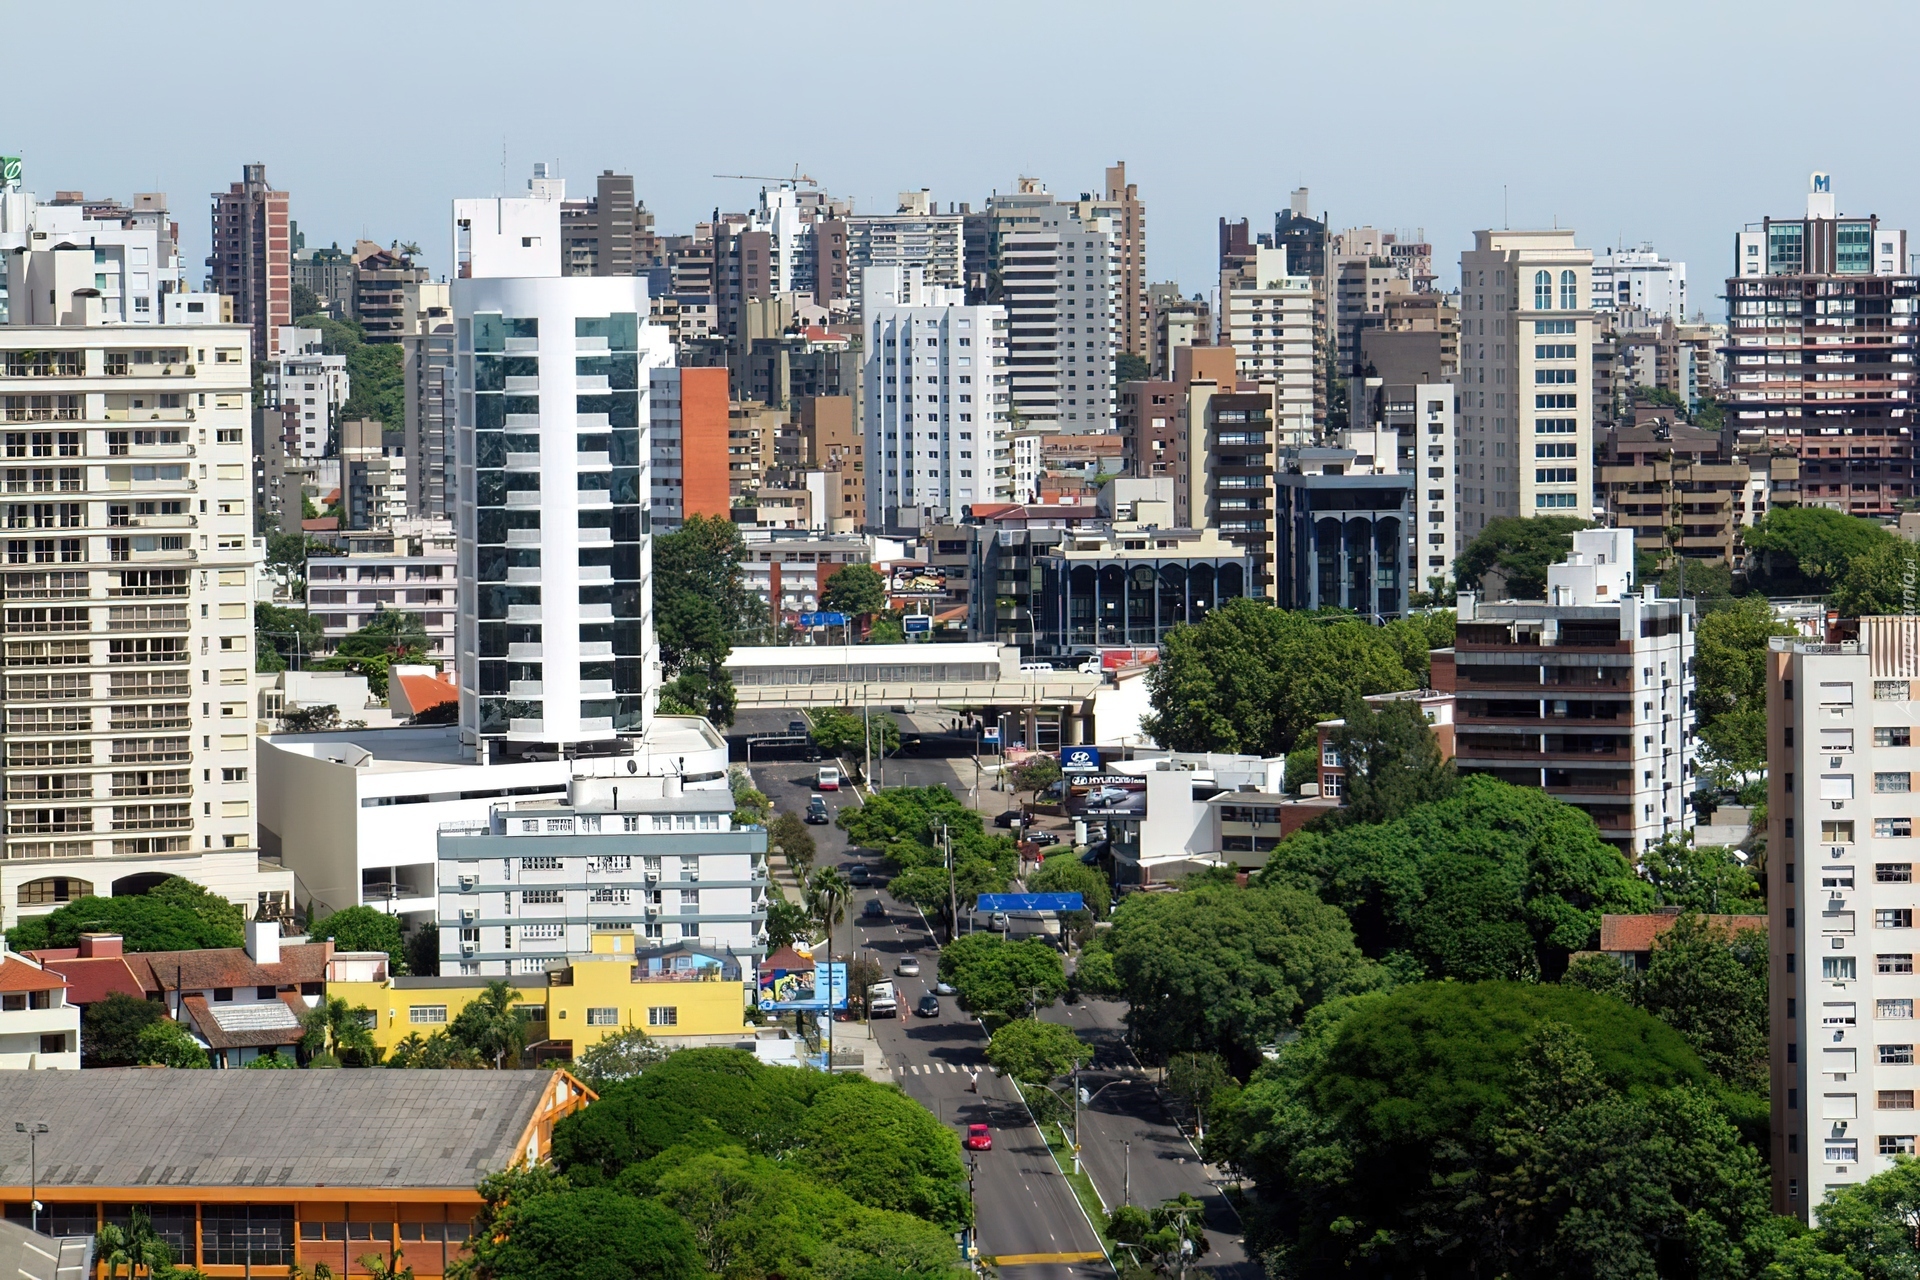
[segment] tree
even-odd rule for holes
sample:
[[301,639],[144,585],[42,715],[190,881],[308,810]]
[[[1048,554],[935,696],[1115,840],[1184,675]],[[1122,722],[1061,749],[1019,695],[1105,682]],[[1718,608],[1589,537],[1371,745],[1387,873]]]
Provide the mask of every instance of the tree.
[[448,1029],[450,1035],[500,1070],[511,1061],[515,1066],[526,1044],[526,1021],[511,1005],[522,999],[522,993],[502,980],[489,981],[481,995],[467,1004],[453,1020]]
[[890,715],[858,712],[833,708],[817,708],[809,713],[809,736],[825,755],[850,756],[857,761],[864,759],[870,738],[872,754],[877,757],[897,753],[901,744],[897,721]]
[[493,1232],[471,1240],[473,1280],[570,1280],[645,1277],[649,1280],[699,1280],[704,1274],[693,1237],[679,1215],[653,1200],[634,1197],[606,1188],[588,1188],[538,1196],[506,1208],[496,1220]]
[[729,785],[735,804],[735,811],[731,820],[738,826],[766,826],[771,811],[771,800],[762,792],[752,786],[749,775],[744,769],[732,769],[729,774]]
[[1209,1053],[1190,1052],[1173,1054],[1168,1058],[1164,1079],[1168,1092],[1185,1103],[1195,1114],[1197,1126],[1204,1129],[1206,1116],[1217,1096],[1237,1089],[1237,1082],[1222,1057]]
[[346,356],[350,387],[349,395],[338,416],[340,421],[375,419],[396,431],[404,422],[405,396],[402,351],[398,343],[366,343],[362,326],[355,319],[334,319],[323,314],[309,314],[294,321],[298,326],[321,329],[324,353]]
[[303,1034],[300,1045],[314,1060],[325,1057],[352,1065],[369,1066],[378,1061],[380,1055],[372,1033],[374,1012],[362,1006],[351,1006],[342,996],[325,996],[302,1017]]
[[650,1037],[643,1028],[629,1027],[605,1037],[575,1057],[569,1070],[590,1088],[600,1093],[609,1086],[634,1077],[665,1059],[669,1052]]
[[139,1032],[136,1038],[136,1056],[139,1065],[157,1065],[182,1069],[206,1069],[211,1066],[207,1053],[181,1025],[169,1019],[163,1018],[150,1023]]
[[1060,779],[1063,775],[1057,759],[1051,755],[1036,753],[1028,756],[1012,769],[1012,780],[1016,796],[1023,792],[1037,796],[1044,789]]
[[662,690],[660,706],[670,714],[702,715],[722,726],[734,723],[735,690],[724,665],[736,633],[759,630],[760,605],[746,586],[741,564],[746,546],[732,521],[697,514],[688,518],[680,530],[654,539],[653,580],[656,631],[664,669],[672,679]]
[[332,656],[314,664],[316,669],[351,671],[366,676],[370,693],[384,700],[388,691],[390,665],[424,662],[430,642],[420,614],[381,607],[365,625],[339,641]]
[[1158,1059],[1183,1051],[1217,1052],[1238,1071],[1252,1070],[1264,1050],[1296,1026],[1304,1013],[1327,998],[1373,985],[1379,978],[1354,943],[1353,931],[1343,913],[1306,892],[1281,886],[1244,888],[1215,882],[1197,884],[1175,894],[1132,894],[1116,911],[1105,941],[1119,987],[1130,1004],[1128,1023],[1143,1055]]
[[828,578],[819,598],[822,610],[845,613],[852,617],[863,617],[877,613],[886,607],[885,583],[880,573],[867,564],[849,564],[838,569]]
[[1547,567],[1565,561],[1572,549],[1572,532],[1591,527],[1591,521],[1569,516],[1503,517],[1487,523],[1454,564],[1458,591],[1481,592],[1483,576],[1496,571],[1504,578],[1507,596],[1523,600],[1544,599]]
[[1032,1018],[1017,1018],[1004,1023],[992,1036],[985,1057],[991,1066],[1027,1086],[1043,1086],[1093,1057],[1091,1049],[1068,1028]]
[[923,1106],[896,1089],[851,1074],[815,1095],[796,1129],[791,1162],[871,1208],[911,1215],[954,1232],[973,1221],[958,1137]]
[[113,897],[84,896],[46,915],[23,918],[7,935],[8,946],[15,950],[76,946],[81,933],[99,931],[121,934],[125,951],[140,952],[236,947],[242,945],[242,913],[238,906],[181,877],[170,877],[144,895]]
[[112,1222],[105,1222],[96,1236],[95,1255],[107,1268],[109,1280],[116,1280],[123,1266],[130,1280],[144,1272],[149,1277],[169,1277],[180,1274],[173,1268],[171,1250],[153,1229],[149,1215],[137,1207],[129,1209],[129,1222],[124,1227]]
[[1080,892],[1087,909],[1095,919],[1106,919],[1111,899],[1111,888],[1105,875],[1069,852],[1048,858],[1028,880],[1028,888],[1035,892]]
[[1902,538],[1889,536],[1874,545],[1864,554],[1852,560],[1829,596],[1829,606],[1846,617],[1911,613],[1920,608],[1920,547]]
[[1329,733],[1329,745],[1339,753],[1345,772],[1344,806],[1329,815],[1329,821],[1342,825],[1390,822],[1420,805],[1448,798],[1457,789],[1458,777],[1451,763],[1442,758],[1434,731],[1417,703],[1401,699],[1376,706],[1357,697],[1349,699],[1342,724]]
[[1833,1187],[1814,1211],[1817,1224],[1813,1230],[1785,1244],[1762,1280],[1873,1280],[1880,1277],[1910,1277],[1920,1273],[1920,1240],[1916,1240],[1913,1224],[1920,1216],[1920,1160],[1896,1156],[1893,1167],[1858,1184]]
[[1778,1239],[1760,1161],[1715,1097],[1707,1071],[1675,1031],[1615,1000],[1565,986],[1503,982],[1418,984],[1327,1006],[1256,1075],[1215,1125],[1208,1151],[1252,1178],[1248,1239],[1276,1277],[1330,1274],[1529,1277],[1751,1275]]
[[797,877],[802,876],[811,867],[816,855],[816,843],[804,820],[798,815],[791,812],[781,812],[774,817],[768,829],[769,839],[772,844],[778,845]]
[[324,629],[319,620],[306,610],[259,602],[254,605],[256,670],[265,672],[307,668],[313,664],[315,654],[325,645]]
[[400,1040],[386,1056],[385,1066],[396,1069],[485,1069],[489,1064],[479,1054],[444,1031],[437,1031],[423,1039],[416,1031]]
[[413,976],[431,977],[439,975],[439,927],[436,921],[428,921],[418,926],[406,939],[404,945],[406,966],[405,972]]
[[1766,704],[1765,669],[1769,638],[1793,634],[1792,628],[1775,621],[1766,599],[1751,595],[1702,616],[1696,632],[1696,705],[1699,716],[1699,732],[1715,758],[1731,769],[1745,773],[1764,768],[1766,759],[1765,708]]
[[1749,556],[1749,581],[1755,590],[1768,595],[1822,595],[1840,582],[1852,565],[1899,539],[1875,522],[1818,506],[1783,506],[1770,509],[1743,533]]
[[807,906],[812,917],[820,926],[824,934],[830,939],[835,928],[844,921],[846,904],[851,892],[851,887],[845,874],[836,867],[816,868],[806,883]]
[[1205,1231],[1205,1203],[1183,1191],[1179,1196],[1152,1209],[1128,1205],[1117,1207],[1108,1217],[1108,1236],[1118,1244],[1131,1249],[1137,1257],[1144,1257],[1158,1274],[1184,1273],[1185,1258],[1206,1254],[1210,1246]]
[[1767,908],[1764,893],[1757,876],[1731,849],[1723,846],[1695,846],[1691,832],[1669,835],[1641,855],[1641,872],[1653,887],[1655,905],[1711,914],[1764,914]]
[[874,616],[865,638],[865,643],[874,644],[905,644],[906,638],[903,625],[896,613],[882,613]]
[[1417,975],[1465,980],[1555,978],[1564,968],[1570,953],[1592,946],[1603,913],[1644,911],[1652,895],[1623,854],[1601,840],[1590,816],[1538,790],[1515,787],[1483,774],[1462,779],[1454,796],[1410,809],[1397,821],[1299,832],[1278,845],[1258,877],[1261,883],[1306,888],[1347,914],[1362,951]]
[[1011,837],[987,833],[981,814],[970,809],[946,786],[889,788],[870,797],[864,805],[841,807],[835,820],[855,844],[878,852],[896,869],[887,891],[897,900],[912,903],[930,915],[946,919],[950,900],[947,855],[938,844],[942,830],[953,855],[952,884],[964,910],[982,892],[1004,892],[1017,867],[1019,853]]
[[81,1049],[84,1067],[124,1067],[136,1065],[139,1060],[139,1035],[146,1027],[167,1017],[163,1004],[120,992],[114,992],[84,1008],[81,1023]]
[[940,979],[952,984],[963,1007],[976,1014],[992,1012],[1010,1017],[1030,1015],[1053,1004],[1068,989],[1062,957],[1052,945],[1036,937],[1010,942],[993,933],[970,933],[955,939],[942,949],[939,967]]
[[308,931],[314,939],[332,939],[338,951],[384,952],[388,955],[391,973],[396,976],[407,975],[406,949],[399,919],[370,906],[358,905],[328,915]]
[[1146,358],[1132,352],[1119,352],[1114,357],[1114,371],[1116,383],[1147,380],[1151,375],[1149,363]]
[[296,315],[304,315],[323,312],[323,305],[319,296],[311,287],[296,281],[291,286],[292,312]]
[[1380,628],[1347,614],[1286,612],[1261,599],[1245,598],[1228,601],[1196,625],[1180,625],[1165,635],[1163,658],[1147,675],[1152,711],[1142,725],[1159,743],[1177,750],[1245,752],[1269,756],[1285,755],[1304,737],[1311,738],[1314,724],[1337,713],[1349,696],[1407,690],[1421,684],[1426,665],[1425,627]]
[[284,1056],[273,1050],[268,1049],[248,1062],[245,1069],[263,1070],[276,1069],[298,1069],[298,1063],[290,1056]]
[[773,951],[811,937],[814,924],[813,916],[806,907],[787,898],[783,890],[776,884],[770,887],[766,925],[768,949]]
[[729,674],[716,664],[685,669],[671,682],[661,687],[656,709],[659,714],[702,717],[723,728],[732,724],[736,716],[737,694]]

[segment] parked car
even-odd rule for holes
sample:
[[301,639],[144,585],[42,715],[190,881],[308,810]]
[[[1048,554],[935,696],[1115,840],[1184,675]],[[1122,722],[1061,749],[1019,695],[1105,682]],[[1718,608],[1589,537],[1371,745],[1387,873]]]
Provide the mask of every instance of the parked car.
[[869,921],[885,919],[887,913],[885,907],[877,897],[866,901],[862,910],[862,918]]
[[938,1017],[940,1013],[940,1003],[938,997],[932,994],[926,994],[921,997],[916,1006],[915,1010],[916,1016],[929,1018]]
[[848,868],[848,879],[850,884],[855,887],[867,887],[871,881],[871,873],[869,867],[863,863],[853,863]]
[[1008,809],[995,816],[993,820],[993,825],[1004,828],[1010,828],[1023,817],[1020,810]]
[[1010,919],[1006,912],[993,912],[990,918],[990,927],[996,931],[1007,931],[1010,927]]
[[830,820],[829,811],[824,797],[817,795],[810,797],[804,820],[809,824],[827,824]]
[[1060,836],[1055,832],[1044,830],[1036,830],[1027,835],[1027,842],[1041,846],[1050,846],[1060,843]]
[[955,993],[955,989],[950,983],[943,981],[938,981],[935,985],[934,991],[936,995],[943,996],[953,996]]
[[964,1143],[965,1147],[969,1150],[978,1151],[986,1151],[992,1149],[992,1141],[989,1125],[977,1123],[969,1125]]
[[817,770],[814,784],[816,789],[822,791],[836,791],[840,788],[841,776],[839,770],[836,766],[828,765],[823,765]]
[[917,957],[910,955],[902,958],[898,963],[896,970],[900,976],[919,976],[921,969],[919,961]]

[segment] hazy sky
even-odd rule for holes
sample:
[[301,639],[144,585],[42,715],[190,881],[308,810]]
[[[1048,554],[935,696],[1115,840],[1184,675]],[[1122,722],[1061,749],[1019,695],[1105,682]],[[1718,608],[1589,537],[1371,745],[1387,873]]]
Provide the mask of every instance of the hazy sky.
[[1716,317],[1734,231],[1744,222],[1800,209],[1809,171],[1831,171],[1841,209],[1920,229],[1920,168],[1911,159],[1920,7],[1910,3],[1488,3],[1071,3],[1054,0],[966,3],[527,3],[131,4],[87,4],[86,31],[145,30],[133,62],[91,75],[30,36],[10,60],[0,152],[23,155],[29,189],[169,193],[196,283],[207,248],[207,195],[261,160],[312,243],[415,239],[437,272],[446,270],[449,199],[501,192],[520,192],[533,160],[552,159],[578,192],[604,167],[632,173],[662,232],[684,230],[715,207],[745,208],[758,188],[714,173],[789,174],[795,164],[863,211],[891,211],[896,191],[930,186],[939,201],[981,201],[1028,173],[1063,195],[1097,188],[1106,164],[1123,158],[1148,207],[1150,275],[1198,291],[1212,283],[1217,218],[1248,216],[1265,229],[1299,184],[1334,223],[1427,232],[1444,281],[1479,226],[1573,225],[1588,245],[1646,241],[1688,263],[1693,303]]

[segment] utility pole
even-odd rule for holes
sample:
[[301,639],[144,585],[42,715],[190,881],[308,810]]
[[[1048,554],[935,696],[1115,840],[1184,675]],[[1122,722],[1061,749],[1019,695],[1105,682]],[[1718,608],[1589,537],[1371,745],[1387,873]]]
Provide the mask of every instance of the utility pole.
[[49,1126],[43,1122],[15,1122],[15,1131],[28,1134],[30,1141],[30,1205],[31,1227],[34,1232],[38,1233],[38,1217],[41,1207],[37,1194],[37,1136],[49,1132]]
[[947,869],[949,874],[949,919],[948,942],[956,941],[958,923],[956,870],[948,824],[943,821],[941,825],[941,835]]

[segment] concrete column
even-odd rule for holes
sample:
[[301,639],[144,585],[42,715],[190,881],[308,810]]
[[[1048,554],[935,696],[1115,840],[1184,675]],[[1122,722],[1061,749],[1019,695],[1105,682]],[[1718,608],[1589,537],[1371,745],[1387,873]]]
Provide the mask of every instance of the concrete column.
[[1066,745],[1076,746],[1085,744],[1085,719],[1081,715],[1071,712],[1063,712],[1063,717],[1066,736]]

